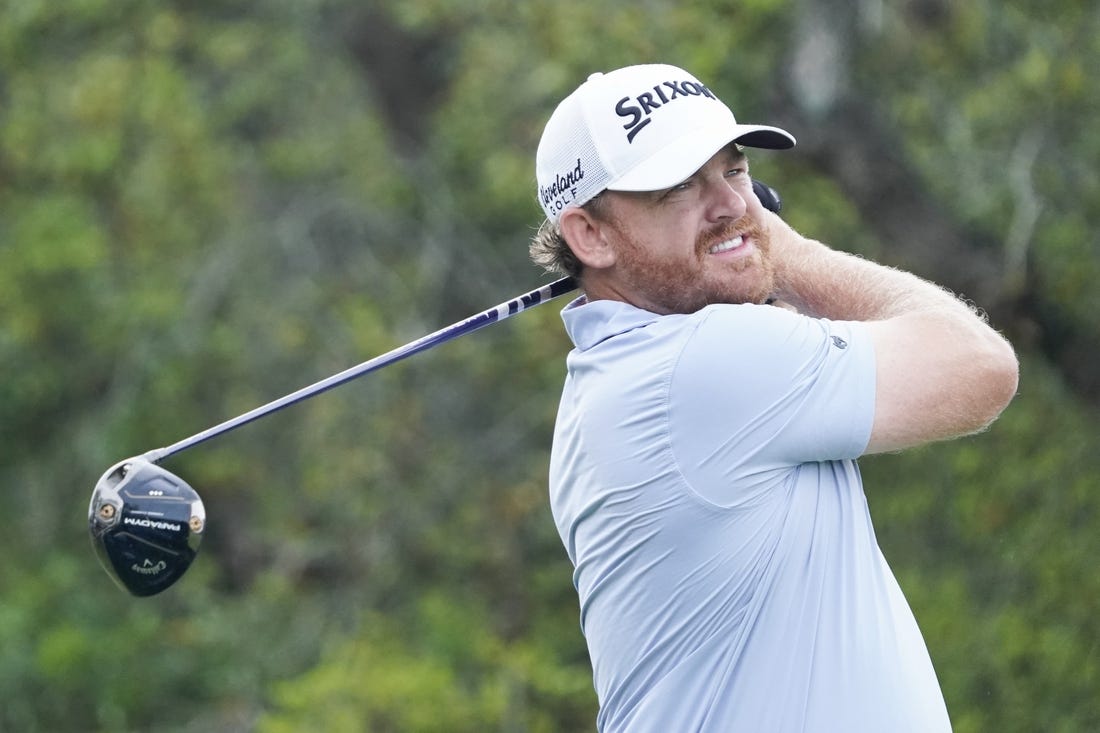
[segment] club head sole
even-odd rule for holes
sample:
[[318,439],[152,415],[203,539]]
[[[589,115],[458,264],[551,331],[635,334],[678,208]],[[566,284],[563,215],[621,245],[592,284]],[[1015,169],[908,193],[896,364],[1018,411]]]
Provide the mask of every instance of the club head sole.
[[134,457],[120,462],[108,470],[96,484],[89,506],[89,530],[94,548],[103,567],[116,583],[136,597],[156,595],[174,584],[186,571],[197,554],[206,523],[204,506],[196,491],[176,475],[143,458]]

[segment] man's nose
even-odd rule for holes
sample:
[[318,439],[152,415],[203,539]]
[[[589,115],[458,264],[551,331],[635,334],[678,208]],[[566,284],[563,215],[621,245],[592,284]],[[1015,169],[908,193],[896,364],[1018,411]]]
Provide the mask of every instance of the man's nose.
[[739,219],[745,214],[747,207],[745,199],[724,177],[722,180],[713,182],[709,187],[708,196],[708,218],[713,221],[718,221],[724,219]]

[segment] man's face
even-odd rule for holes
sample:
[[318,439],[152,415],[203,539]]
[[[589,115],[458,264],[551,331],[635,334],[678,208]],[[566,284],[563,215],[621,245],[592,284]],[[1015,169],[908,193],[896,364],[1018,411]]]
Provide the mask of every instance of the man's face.
[[769,255],[770,245],[766,228],[762,227],[763,208],[753,191],[746,158],[732,144],[714,156],[684,183],[663,191],[640,193],[604,192],[608,198],[604,211],[616,257],[615,264],[606,273],[607,285],[617,298],[657,313],[691,313],[711,303],[762,303],[774,289],[774,274]]

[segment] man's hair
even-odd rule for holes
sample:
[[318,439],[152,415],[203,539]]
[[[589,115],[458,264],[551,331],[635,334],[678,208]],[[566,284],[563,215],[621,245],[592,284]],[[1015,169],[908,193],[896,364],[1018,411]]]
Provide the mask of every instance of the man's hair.
[[[579,278],[583,270],[583,263],[576,257],[563,236],[558,224],[545,218],[529,244],[529,255],[534,263],[544,268],[548,272]],[[581,207],[597,218],[602,218],[605,208],[603,204],[605,198],[601,192]]]

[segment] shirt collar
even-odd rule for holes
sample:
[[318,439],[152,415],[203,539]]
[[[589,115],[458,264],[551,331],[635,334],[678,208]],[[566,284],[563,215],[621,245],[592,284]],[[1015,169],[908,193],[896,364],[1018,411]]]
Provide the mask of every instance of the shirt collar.
[[586,296],[581,296],[569,303],[561,312],[566,331],[576,347],[582,351],[586,350],[609,338],[652,323],[657,319],[658,315],[623,302],[608,300],[587,301]]

